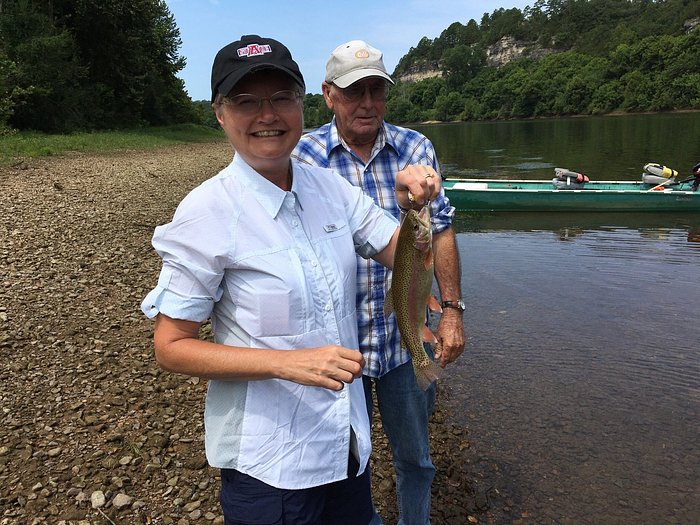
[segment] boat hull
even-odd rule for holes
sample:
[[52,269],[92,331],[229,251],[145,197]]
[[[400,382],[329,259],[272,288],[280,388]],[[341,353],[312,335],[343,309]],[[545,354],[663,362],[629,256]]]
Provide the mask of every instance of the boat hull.
[[575,211],[598,212],[700,212],[700,191],[692,191],[691,183],[677,184],[672,187],[663,187],[653,190],[654,186],[640,182],[599,181],[587,183],[583,189],[558,189],[549,181],[504,180],[484,179],[446,179],[443,183],[446,193],[452,205],[459,211],[551,211],[570,212]]

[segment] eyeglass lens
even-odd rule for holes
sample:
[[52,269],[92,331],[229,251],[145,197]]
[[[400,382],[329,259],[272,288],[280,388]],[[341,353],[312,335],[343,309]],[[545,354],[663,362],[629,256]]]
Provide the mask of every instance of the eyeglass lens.
[[364,97],[366,92],[369,91],[371,98],[376,101],[386,100],[387,86],[384,84],[378,85],[353,85],[343,89],[341,89],[343,95],[350,101],[358,101]]
[[260,111],[263,101],[268,101],[274,110],[280,112],[289,111],[297,107],[300,96],[297,92],[290,90],[283,90],[275,93],[269,97],[261,97],[251,94],[239,94],[226,98],[236,111],[243,114],[255,114]]

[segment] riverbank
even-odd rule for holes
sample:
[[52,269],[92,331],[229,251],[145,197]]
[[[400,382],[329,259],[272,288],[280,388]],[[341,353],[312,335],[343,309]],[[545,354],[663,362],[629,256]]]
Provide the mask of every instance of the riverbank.
[[[223,142],[173,146],[145,151],[131,151],[106,154],[78,154],[24,161],[0,169],[0,264],[4,274],[0,290],[0,395],[0,525],[55,523],[67,525],[159,523],[176,525],[223,523],[219,513],[217,471],[207,466],[204,455],[202,414],[205,382],[164,372],[155,365],[152,349],[152,323],[139,312],[139,302],[156,281],[161,262],[149,244],[155,226],[169,221],[177,204],[192,187],[214,174],[230,161],[230,146]],[[487,498],[476,495],[467,454],[470,447],[467,430],[452,424],[447,404],[449,389],[441,384],[431,428],[434,459],[438,470],[433,487],[433,524],[488,523]],[[395,523],[397,515],[389,447],[378,423],[373,427],[373,487],[376,504],[386,523]]]

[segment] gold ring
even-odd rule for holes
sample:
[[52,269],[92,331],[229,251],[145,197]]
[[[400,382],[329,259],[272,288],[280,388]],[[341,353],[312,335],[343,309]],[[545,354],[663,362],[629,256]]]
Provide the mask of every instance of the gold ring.
[[427,178],[432,178],[434,175],[431,173],[426,173],[425,175],[424,173],[424,178],[429,179]]

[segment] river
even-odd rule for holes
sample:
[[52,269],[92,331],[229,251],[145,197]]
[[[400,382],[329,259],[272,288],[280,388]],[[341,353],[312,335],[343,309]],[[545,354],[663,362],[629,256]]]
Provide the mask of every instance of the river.
[[[492,509],[484,519],[493,524],[700,524],[700,214],[524,214],[459,214],[455,223],[461,257],[463,292],[468,308],[464,318],[469,341],[463,356],[446,370],[444,384],[452,393],[450,403],[459,422],[469,428],[471,466],[481,495],[491,501]],[[471,123],[416,126],[434,141],[445,175],[508,178],[552,178],[554,166],[586,173],[592,180],[638,180],[645,162],[660,162],[687,174],[700,159],[700,113],[580,118],[517,122]]]

